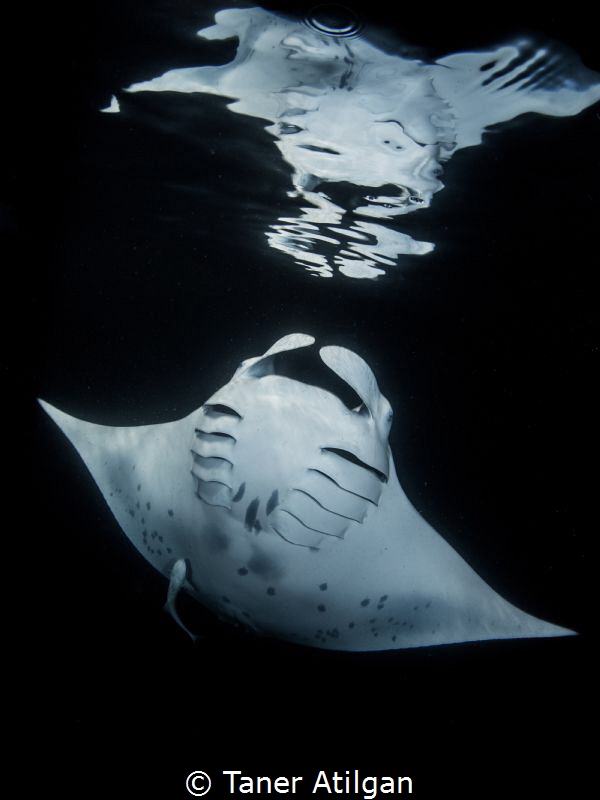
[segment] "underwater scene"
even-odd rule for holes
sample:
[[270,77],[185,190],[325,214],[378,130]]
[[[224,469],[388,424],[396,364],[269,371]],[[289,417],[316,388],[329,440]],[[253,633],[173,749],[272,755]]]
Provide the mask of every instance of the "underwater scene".
[[[20,76],[18,114],[25,130],[7,170],[14,189],[7,226],[27,301],[28,347],[17,368],[27,414],[27,446],[13,432],[27,475],[20,505],[43,517],[21,531],[37,566],[28,584],[35,632],[32,688],[49,730],[60,723],[71,758],[65,795],[87,788],[100,747],[105,754],[92,782],[133,796],[158,786],[184,798],[191,770],[284,774],[357,767],[376,775],[409,775],[422,790],[475,789],[493,783],[522,788],[583,785],[581,715],[591,698],[594,579],[590,572],[596,440],[598,134],[600,126],[600,63],[589,22],[574,10],[566,19],[518,7],[429,8],[360,3],[253,3],[236,0],[127,0],[90,5],[76,18],[46,10],[36,32],[44,66]],[[538,764],[561,759],[552,779]],[[45,751],[55,768],[61,737]]]

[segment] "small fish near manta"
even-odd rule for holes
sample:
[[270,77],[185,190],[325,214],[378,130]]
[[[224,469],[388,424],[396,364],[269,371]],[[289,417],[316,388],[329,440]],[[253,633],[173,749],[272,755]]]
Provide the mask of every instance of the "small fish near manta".
[[323,363],[358,394],[363,403],[352,411],[333,393],[277,373],[277,361],[291,351],[313,345],[315,338],[298,332],[279,339],[264,355],[243,361],[230,382],[186,418],[165,424],[115,428],[81,421],[41,401],[42,406],[76,447],[124,532],[146,559],[169,580],[167,607],[182,627],[174,603],[181,587],[221,617],[244,625],[258,633],[316,647],[340,650],[374,651],[493,639],[564,636],[574,633],[524,613],[497,595],[413,508],[398,481],[388,441],[393,412],[367,363],[344,347],[326,346],[318,350]]

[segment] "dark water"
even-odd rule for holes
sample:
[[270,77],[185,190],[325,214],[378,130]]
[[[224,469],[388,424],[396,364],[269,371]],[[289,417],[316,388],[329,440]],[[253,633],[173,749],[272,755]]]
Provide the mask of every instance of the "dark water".
[[[376,281],[316,280],[265,243],[264,228],[286,209],[289,175],[261,121],[231,114],[221,98],[204,97],[201,130],[193,96],[132,95],[122,115],[99,115],[114,90],[175,67],[230,60],[232,45],[199,45],[193,32],[209,24],[218,5],[200,2],[91,3],[73,19],[61,8],[42,20],[18,23],[25,53],[14,65],[16,142],[8,152],[10,269],[21,280],[7,302],[8,395],[17,384],[17,413],[26,415],[27,438],[14,426],[18,448],[16,520],[5,534],[16,543],[15,560],[5,568],[16,576],[19,639],[25,659],[22,698],[30,724],[26,752],[50,756],[64,795],[75,796],[92,763],[99,783],[139,797],[139,779],[168,787],[171,796],[186,796],[182,781],[191,769],[307,774],[325,768],[411,775],[420,788],[546,785],[581,778],[582,722],[589,700],[596,586],[591,558],[595,526],[597,314],[598,107],[568,118],[530,116],[486,137],[481,147],[462,150],[444,168],[445,191],[406,223],[416,238],[439,235],[435,253],[406,260]],[[343,344],[366,358],[396,413],[390,441],[402,485],[419,511],[503,597],[529,612],[580,632],[579,638],[473,644],[370,655],[325,653],[265,642],[222,627],[190,602],[186,610],[207,633],[197,650],[161,611],[167,584],[131,549],[73,449],[34,403],[36,396],[80,417],[108,424],[152,423],[183,417],[228,380],[241,358],[262,352],[278,337],[293,330],[311,333],[322,343]],[[574,47],[588,67],[599,68],[594,37],[580,14],[563,17],[518,9],[441,10],[435,18],[403,7],[392,19],[371,3],[359,13],[434,55],[501,42],[511,33],[536,30]]]

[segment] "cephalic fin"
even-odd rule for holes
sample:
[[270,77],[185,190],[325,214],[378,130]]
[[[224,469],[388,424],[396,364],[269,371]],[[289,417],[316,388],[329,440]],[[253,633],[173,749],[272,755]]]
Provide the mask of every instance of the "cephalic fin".
[[314,336],[302,333],[294,333],[283,336],[272,345],[263,355],[245,360],[240,366],[236,375],[242,373],[257,378],[266,375],[273,374],[273,366],[274,358],[277,354],[310,346],[315,342]]

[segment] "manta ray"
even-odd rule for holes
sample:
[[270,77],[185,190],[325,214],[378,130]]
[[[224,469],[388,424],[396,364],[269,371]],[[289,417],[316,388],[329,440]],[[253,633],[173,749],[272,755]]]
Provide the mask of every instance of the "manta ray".
[[[577,55],[561,45],[536,37],[520,37],[479,51],[450,53],[433,61],[407,53],[406,43],[390,38],[385,49],[372,42],[367,29],[353,36],[311,27],[303,21],[256,7],[223,9],[215,14],[215,24],[197,32],[205,40],[238,40],[234,58],[226,64],[178,68],[128,86],[126,92],[173,92],[197,96],[198,130],[205,128],[203,94],[226,98],[231,112],[263,120],[282,158],[292,168],[290,196],[303,203],[299,215],[278,217],[265,233],[270,246],[289,255],[314,277],[331,278],[336,272],[355,279],[374,279],[398,263],[399,256],[422,256],[435,250],[435,241],[420,241],[393,225],[401,216],[430,207],[434,195],[445,187],[440,177],[444,165],[460,150],[481,144],[488,129],[527,114],[571,117],[600,100],[600,75],[584,66]],[[118,113],[122,106],[115,95],[104,111]],[[437,240],[442,231],[430,231]]]
[[314,337],[295,332],[278,340],[263,355],[243,360],[230,381],[185,418],[162,424],[122,427],[98,425],[72,417],[45,402],[39,402],[77,449],[124,533],[146,560],[169,580],[166,608],[186,631],[175,606],[178,593],[183,589],[222,618],[262,635],[320,648],[354,651],[374,651],[493,639],[565,636],[573,632],[528,615],[499,596],[417,512],[400,486],[388,440],[393,414],[368,364],[353,351],[339,346],[323,346],[317,351],[321,361],[361,399],[353,409],[332,391],[286,376],[280,366],[295,350],[314,346]]

